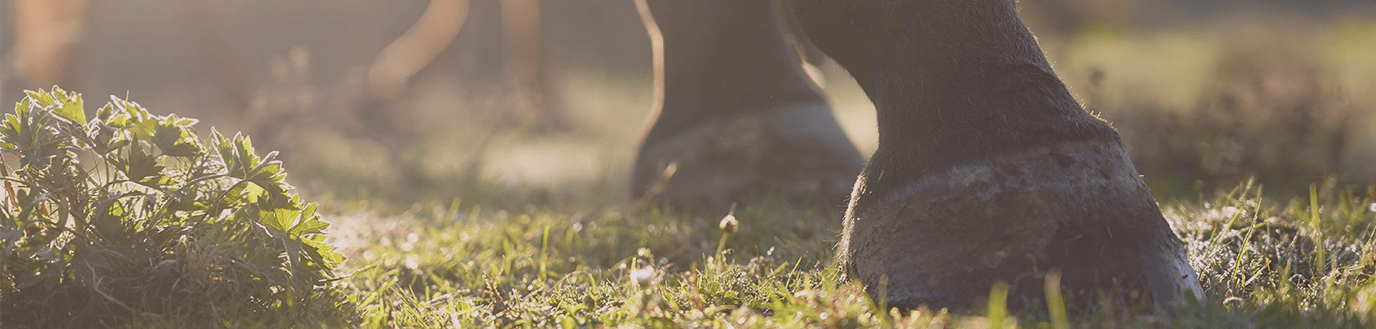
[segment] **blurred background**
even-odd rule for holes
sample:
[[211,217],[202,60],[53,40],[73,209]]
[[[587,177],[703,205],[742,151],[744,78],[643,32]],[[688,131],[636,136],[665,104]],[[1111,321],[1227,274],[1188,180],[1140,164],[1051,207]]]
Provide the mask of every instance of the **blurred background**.
[[[282,150],[292,180],[308,198],[377,200],[403,207],[421,201],[466,200],[503,206],[626,203],[630,161],[652,100],[650,42],[630,0],[9,0],[0,2],[0,104],[13,104],[25,89],[61,87],[83,93],[93,109],[110,95],[128,97],[156,112],[201,118],[200,131],[248,132],[261,150]],[[1136,165],[1160,199],[1194,199],[1256,176],[1270,194],[1288,197],[1307,192],[1310,184],[1324,184],[1326,190],[1365,189],[1376,177],[1376,1],[1300,0],[1021,0],[1022,14],[1056,69],[1087,109],[1112,122],[1120,130]],[[820,68],[824,85],[846,130],[865,154],[875,150],[874,108],[841,68],[829,63]]]

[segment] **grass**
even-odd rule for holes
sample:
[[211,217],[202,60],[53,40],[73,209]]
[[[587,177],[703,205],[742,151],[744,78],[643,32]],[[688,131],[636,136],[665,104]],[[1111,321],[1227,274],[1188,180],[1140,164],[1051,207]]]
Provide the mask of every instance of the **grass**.
[[[1261,187],[1249,182],[1207,200],[1169,202],[1162,206],[1168,220],[1189,246],[1191,263],[1199,272],[1206,291],[1204,298],[1175,310],[1132,309],[1110,306],[1066,318],[1062,306],[1054,305],[1003,316],[1004,309],[993,304],[985,314],[952,314],[943,310],[898,311],[871,300],[856,283],[844,281],[829,261],[839,227],[839,213],[800,209],[780,201],[767,201],[738,208],[739,231],[726,236],[725,251],[715,252],[723,234],[715,218],[695,217],[658,209],[627,214],[617,207],[597,209],[561,209],[491,210],[459,203],[418,207],[399,215],[383,216],[341,202],[332,217],[338,227],[355,228],[334,237],[350,257],[345,266],[353,274],[336,283],[345,298],[340,305],[355,312],[349,324],[366,327],[851,327],[893,326],[898,327],[1123,327],[1370,327],[1376,323],[1376,282],[1372,282],[1376,216],[1368,189],[1319,191],[1285,202],[1264,198]],[[1000,290],[993,289],[990,300],[999,300]]]
[[[1171,311],[1110,305],[1085,313],[1067,312],[1057,303],[1012,314],[995,304],[982,313],[962,314],[924,309],[901,313],[873,300],[830,266],[842,209],[804,209],[775,200],[736,208],[738,231],[725,236],[717,224],[728,208],[711,217],[685,215],[662,209],[628,210],[619,198],[639,122],[648,101],[642,86],[590,74],[569,76],[565,87],[571,106],[591,110],[580,121],[599,133],[541,136],[501,131],[492,139],[458,135],[488,132],[482,122],[443,107],[413,109],[428,117],[418,129],[432,132],[414,145],[431,184],[422,192],[395,185],[398,168],[380,164],[356,167],[382,151],[306,133],[302,155],[288,162],[306,189],[328,200],[320,210],[332,224],[331,241],[349,257],[339,271],[349,275],[333,283],[334,305],[315,305],[339,316],[340,326],[373,327],[1008,327],[1376,327],[1376,254],[1373,250],[1376,190],[1343,182],[1363,181],[1371,143],[1369,80],[1354,78],[1373,72],[1369,39],[1351,38],[1376,26],[1364,23],[1304,35],[1183,30],[1121,35],[1086,34],[1063,40],[1042,39],[1059,72],[1091,110],[1114,122],[1152,185],[1167,219],[1186,244],[1206,291],[1202,299]],[[540,186],[546,179],[523,180],[510,169],[522,163],[502,158],[577,159],[550,152],[581,147],[605,151],[584,175],[557,173],[563,187]],[[840,117],[862,150],[873,151],[872,111],[862,93],[842,74],[827,85]],[[253,321],[223,320],[225,326],[294,324],[292,317]],[[1311,42],[1329,47],[1322,54],[1294,53]],[[1312,79],[1276,79],[1273,74],[1319,75]],[[1242,182],[1253,175],[1270,185]],[[1303,83],[1267,87],[1274,80]],[[471,150],[500,150],[471,157]],[[1334,96],[1333,88],[1350,91]],[[991,301],[1001,293],[991,288]]]
[[[400,153],[406,164],[388,163],[386,146],[364,144],[306,125],[286,165],[309,200],[326,199],[318,210],[331,224],[329,242],[349,257],[335,272],[343,275],[312,298],[272,305],[228,304],[195,317],[141,312],[124,327],[829,327],[1047,327],[1376,327],[1376,203],[1376,189],[1352,181],[1370,181],[1376,141],[1371,113],[1376,100],[1371,20],[1355,20],[1325,28],[1224,29],[1220,28],[1119,32],[1098,29],[1068,37],[1044,36],[1042,44],[1077,97],[1118,127],[1174,230],[1184,239],[1206,291],[1202,299],[1172,310],[1111,305],[1079,314],[1056,303],[1011,314],[997,303],[973,315],[926,309],[900,312],[868,297],[857,283],[845,281],[831,265],[842,208],[808,209],[775,200],[742,205],[733,212],[738,230],[725,235],[719,225],[722,214],[695,216],[654,208],[632,211],[624,205],[624,177],[650,94],[643,81],[567,68],[564,93],[586,131],[556,136],[494,130],[484,115],[451,110],[455,107],[482,108],[482,100],[418,91],[412,109],[420,137]],[[855,84],[833,68],[827,90],[843,123],[864,152],[874,151],[873,109]],[[532,164],[549,172],[524,178],[513,168]],[[990,301],[1006,298],[1006,291],[991,288]],[[406,181],[406,171],[419,172],[420,180]],[[0,292],[15,284],[0,281]],[[558,157],[557,167],[543,162]]]

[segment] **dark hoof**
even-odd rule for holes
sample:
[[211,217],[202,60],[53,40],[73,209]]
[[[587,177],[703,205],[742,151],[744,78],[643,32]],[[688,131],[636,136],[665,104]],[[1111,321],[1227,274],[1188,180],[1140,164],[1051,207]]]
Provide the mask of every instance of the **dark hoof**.
[[[647,141],[641,148],[636,162],[632,185],[634,197],[642,202],[654,204],[667,204],[681,210],[698,211],[725,211],[733,202],[748,203],[769,195],[781,195],[800,203],[821,203],[828,206],[839,205],[849,194],[864,160],[842,131],[827,105],[820,103],[801,103],[778,107],[772,110],[745,113],[713,121],[660,141]],[[666,175],[665,168],[673,164],[673,175]]]
[[1119,142],[1078,142],[1033,149],[960,166],[908,184],[887,195],[867,194],[861,184],[846,215],[842,240],[838,248],[841,265],[862,282],[876,298],[882,285],[889,305],[904,307],[926,306],[966,311],[979,306],[995,282],[1003,281],[1013,288],[1008,305],[1017,310],[1023,301],[1044,299],[1043,276],[1053,268],[1062,271],[1062,291],[1072,302],[1091,303],[1096,292],[1114,289],[1136,291],[1137,301],[1152,301],[1163,307],[1183,299],[1185,289],[1203,296],[1196,275],[1187,262],[1182,244],[1170,229]]

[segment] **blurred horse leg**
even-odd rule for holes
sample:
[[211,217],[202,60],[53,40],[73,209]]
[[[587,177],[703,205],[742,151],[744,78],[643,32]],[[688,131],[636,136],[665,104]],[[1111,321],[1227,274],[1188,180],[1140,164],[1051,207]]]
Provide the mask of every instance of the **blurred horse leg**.
[[366,83],[366,97],[380,101],[391,101],[401,96],[405,90],[410,79],[433,61],[457,36],[468,16],[469,0],[431,0],[422,16],[403,34],[381,51],[369,67]]
[[665,203],[683,210],[724,211],[733,203],[754,201],[770,195],[781,195],[802,203],[837,205],[847,196],[864,160],[841,130],[818,87],[804,73],[798,51],[785,35],[785,26],[774,0],[637,0],[637,4],[655,46],[655,105],[635,163],[632,190],[639,203]]
[[20,87],[28,89],[49,88],[57,84],[71,85],[73,79],[70,64],[77,53],[85,28],[88,3],[84,0],[13,0],[15,16],[15,59],[14,66],[21,81]]
[[458,35],[467,19],[470,7],[469,0],[431,0],[421,17],[405,32],[381,51],[370,65],[366,78],[363,100],[357,114],[358,126],[351,129],[356,133],[369,137],[385,146],[394,165],[400,167],[401,181],[407,191],[419,191],[428,185],[428,181],[416,161],[404,161],[402,152],[414,139],[414,125],[398,117],[410,117],[393,112],[389,105],[405,94],[412,77],[430,64]]
[[[457,37],[465,24],[473,4],[466,0],[431,0],[422,16],[405,32],[380,52],[369,68],[365,88],[364,100],[358,114],[360,122],[369,126],[354,129],[388,146],[394,163],[403,168],[403,183],[421,188],[427,181],[419,169],[401,159],[403,146],[413,141],[414,127],[398,117],[406,117],[388,109],[390,103],[401,97],[408,88],[411,78],[430,65]],[[565,130],[569,125],[562,115],[548,110],[554,99],[542,62],[541,50],[539,4],[537,0],[501,0],[501,7],[504,42],[503,79],[507,85],[508,96],[518,104],[511,106],[509,115],[521,118],[522,123],[533,124],[547,130]]]
[[[539,0],[500,0],[502,21],[503,49],[502,78],[513,104],[508,115],[516,117],[524,124],[534,125],[544,130],[562,130],[570,128],[566,116],[558,110],[557,96],[547,69],[547,63],[541,49],[541,22]],[[470,12],[470,0],[432,0],[419,20],[402,35],[381,51],[370,67],[366,84],[366,104],[363,120],[369,122],[391,122],[385,113],[370,113],[380,111],[380,106],[401,96],[407,88],[410,79],[434,61],[439,54],[453,42],[461,30]],[[404,130],[406,127],[389,127],[389,131]]]
[[503,67],[503,78],[510,101],[510,114],[514,116],[524,125],[532,125],[544,131],[559,131],[571,129],[571,125],[562,105],[549,67],[551,64],[542,47],[540,0],[501,0],[501,7],[505,54],[505,61]]
[[[57,84],[73,88],[76,81],[74,68],[86,27],[89,3],[85,0],[14,0],[13,4],[16,18],[15,45],[16,52],[14,66],[21,82],[19,87],[27,89],[49,88]],[[247,71],[222,35],[214,27],[214,10],[206,0],[179,0],[177,6],[195,40],[197,49],[220,77],[231,101],[230,107],[240,111],[238,118],[248,120],[242,113],[247,107],[250,92],[249,81],[243,74]]]

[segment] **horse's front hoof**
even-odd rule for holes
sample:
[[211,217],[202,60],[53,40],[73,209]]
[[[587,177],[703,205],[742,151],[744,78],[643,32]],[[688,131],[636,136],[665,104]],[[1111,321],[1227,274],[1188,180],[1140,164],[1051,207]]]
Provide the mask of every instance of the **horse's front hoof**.
[[1182,299],[1182,291],[1191,290],[1198,296],[1202,293],[1193,270],[1188,266],[1180,240],[1171,231],[1118,141],[1106,142],[1077,142],[1038,148],[958,166],[904,185],[886,195],[867,194],[861,183],[847,215],[840,250],[840,264],[863,283],[874,297],[885,295],[889,305],[901,307],[947,307],[958,310],[979,307],[995,282],[1003,281],[1013,288],[1008,305],[1016,310],[1026,301],[1044,298],[1044,274],[1056,269],[1062,272],[1062,290],[1072,302],[1092,302],[1096,292],[1114,289],[1136,291],[1121,296],[1139,296],[1139,301],[1153,301],[1163,306]]
[[645,141],[636,160],[632,187],[635,198],[651,203],[663,203],[682,210],[724,211],[734,202],[748,203],[770,195],[783,195],[795,202],[839,205],[849,193],[864,161],[839,126],[828,106],[819,102],[807,102],[778,107],[772,110],[748,112],[712,121],[659,141]]

